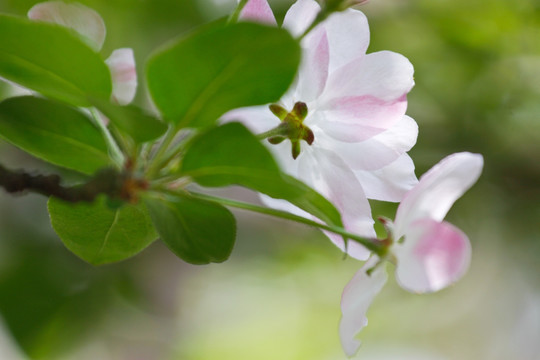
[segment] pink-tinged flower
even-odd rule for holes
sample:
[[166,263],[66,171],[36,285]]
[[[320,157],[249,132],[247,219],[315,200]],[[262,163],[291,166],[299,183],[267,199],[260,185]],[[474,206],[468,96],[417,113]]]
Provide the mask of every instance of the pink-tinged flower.
[[[456,200],[462,196],[477,180],[483,168],[483,159],[481,155],[464,152],[448,156],[423,175],[417,185],[408,192],[398,208],[394,224],[389,223],[391,246],[389,256],[393,256],[396,263],[396,278],[401,287],[410,292],[421,293],[438,291],[459,280],[466,272],[469,266],[471,255],[471,247],[467,236],[459,229],[443,220],[448,211]],[[366,312],[373,299],[382,288],[387,279],[386,272],[378,257],[373,256],[355,275],[344,289],[341,303],[342,317],[340,323],[340,336],[343,347],[347,355],[353,356],[361,343],[354,338],[367,323]]]
[[[50,1],[48,2],[38,3],[29,10],[28,17],[33,20],[47,22],[57,24],[74,30],[81,38],[86,43],[97,52],[101,50],[106,36],[106,28],[103,20],[97,12],[79,3],[65,3],[61,1]],[[129,104],[133,99],[135,95],[137,86],[137,77],[135,69],[135,61],[132,50],[127,48],[116,49],[106,61],[111,73],[113,89],[111,99],[123,106]]]
[[130,103],[135,96],[137,87],[137,77],[133,50],[130,48],[121,48],[113,51],[110,57],[105,61],[111,72],[113,89],[112,90],[112,100],[121,105],[126,105]]
[[[370,237],[375,236],[368,198],[393,202],[400,201],[406,192],[417,183],[412,161],[406,153],[416,142],[418,128],[414,120],[405,115],[407,104],[406,96],[413,86],[413,67],[405,57],[394,52],[384,51],[366,54],[369,41],[369,30],[366,16],[358,10],[349,9],[331,15],[302,39],[303,57],[295,83],[271,110],[266,106],[243,108],[228,113],[222,118],[226,121],[242,120],[254,133],[262,133],[279,126],[286,114],[293,114],[294,125],[302,136],[295,140],[269,139],[274,145],[269,145],[284,171],[311,186],[329,199],[341,212],[346,230]],[[321,8],[315,0],[299,0],[288,10],[282,26],[296,37],[301,36],[317,16]],[[250,0],[240,14],[240,20],[276,23],[266,0]],[[349,242],[346,252],[354,258],[365,260],[370,253],[357,243]],[[302,212],[288,203],[262,196],[266,205],[297,213]],[[340,249],[345,250],[345,245],[341,236],[326,234]],[[307,107],[307,114],[299,110],[303,102]]]

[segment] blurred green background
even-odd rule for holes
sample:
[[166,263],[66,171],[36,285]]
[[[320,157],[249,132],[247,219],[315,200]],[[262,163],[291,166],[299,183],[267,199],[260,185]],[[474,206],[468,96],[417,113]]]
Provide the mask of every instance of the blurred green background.
[[[360,8],[369,17],[372,39],[369,52],[386,49],[405,54],[415,66],[415,87],[409,97],[409,114],[419,123],[420,133],[416,147],[411,152],[419,176],[447,154],[459,151],[481,152],[485,158],[485,170],[478,184],[454,206],[447,219],[468,233],[473,245],[473,263],[467,276],[456,285],[439,293],[423,296],[406,293],[391,281],[368,312],[369,326],[362,331],[359,359],[538,359],[540,352],[540,111],[540,0],[374,0]],[[32,195],[13,197],[0,192],[0,359],[149,359],[344,359],[337,332],[341,291],[360,264],[344,257],[319,232],[297,225],[239,212],[238,244],[230,260],[224,264],[197,267],[185,264],[158,242],[132,260],[96,268],[84,263],[66,250],[49,226],[45,198]],[[134,47],[141,84],[145,60],[157,46],[197,25],[230,12],[235,0],[89,0],[80,2],[99,11],[109,28],[103,55],[119,47]],[[4,143],[0,143],[0,161],[9,167],[58,171]],[[0,0],[0,11],[23,16],[36,0]],[[373,213],[392,217],[396,206],[373,202]],[[270,1],[280,20],[292,0]],[[142,106],[148,105],[142,83],[136,101]],[[0,83],[0,98],[10,96],[9,87]],[[241,194],[246,200],[257,201],[253,194]]]

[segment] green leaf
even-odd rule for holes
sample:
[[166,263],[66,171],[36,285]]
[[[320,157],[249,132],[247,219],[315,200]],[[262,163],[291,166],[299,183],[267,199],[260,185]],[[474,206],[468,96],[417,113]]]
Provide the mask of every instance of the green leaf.
[[167,125],[154,117],[147,114],[141,109],[133,105],[123,106],[115,105],[106,100],[92,99],[93,104],[122,132],[129,136],[137,143],[143,143],[157,138],[164,134],[167,129]]
[[231,212],[224,207],[215,203],[183,196],[171,197],[160,197],[148,196],[145,201],[155,226],[162,240],[174,253],[188,263],[197,264],[219,263],[228,259],[234,245],[236,233],[235,219]]
[[147,211],[143,204],[134,205],[128,204],[116,209],[111,209],[106,203],[106,197],[99,197],[93,204],[84,203],[72,204],[53,198],[49,198],[48,207],[52,226],[67,248],[84,260],[94,265],[99,265],[124,260],[140,252],[156,239],[156,234]]
[[218,22],[192,33],[153,55],[148,64],[147,75],[150,93],[156,105],[166,118],[182,127],[204,127],[212,124],[225,112],[239,107],[264,104],[277,101],[290,85],[295,75],[300,59],[300,49],[298,44],[286,30],[250,23],[241,23],[225,26],[222,22]]
[[0,136],[6,140],[35,156],[54,164],[89,174],[110,164],[107,145],[99,129],[92,124],[90,119],[77,110],[66,105],[45,99],[28,96],[11,98],[0,103]]
[[188,149],[182,162],[181,174],[188,176],[201,185],[211,187],[220,187],[234,184],[244,186],[278,199],[284,199],[331,225],[342,226],[341,217],[335,207],[321,195],[303,183],[282,173],[269,151],[264,145],[240,123],[230,123],[212,129],[196,138]]
[[85,106],[90,105],[86,99],[90,96],[106,99],[110,98],[112,86],[110,72],[103,59],[70,30],[57,25],[40,22],[35,22],[25,19],[0,14],[0,76],[50,97],[56,98],[76,105]]

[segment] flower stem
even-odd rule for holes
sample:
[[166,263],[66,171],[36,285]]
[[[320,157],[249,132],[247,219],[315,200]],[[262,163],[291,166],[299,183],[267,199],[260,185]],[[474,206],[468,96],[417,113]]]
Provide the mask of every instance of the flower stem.
[[151,160],[148,168],[146,172],[147,178],[152,179],[161,168],[162,161],[162,157],[163,157],[170,146],[175,137],[177,133],[177,129],[174,127],[169,127],[165,136],[152,160]]
[[248,0],[240,0],[240,1],[235,10],[231,15],[228,20],[228,24],[235,23],[237,22],[241,12],[245,5],[247,4]]
[[283,127],[278,126],[265,132],[256,135],[256,136],[259,140],[263,140],[274,136],[287,136],[286,132],[284,132]]
[[382,258],[386,255],[387,248],[382,242],[377,239],[365,238],[349,232],[341,228],[324,224],[280,210],[272,209],[234,200],[198,193],[190,192],[190,195],[195,198],[219,203],[226,206],[250,211],[284,219],[292,221],[335,233],[341,235],[345,238],[358,242],[366,248]]
[[94,121],[94,123],[99,129],[105,137],[110,154],[113,161],[120,167],[123,165],[125,159],[123,153],[118,144],[105,124],[104,124],[102,119],[96,108],[89,108],[90,112]]

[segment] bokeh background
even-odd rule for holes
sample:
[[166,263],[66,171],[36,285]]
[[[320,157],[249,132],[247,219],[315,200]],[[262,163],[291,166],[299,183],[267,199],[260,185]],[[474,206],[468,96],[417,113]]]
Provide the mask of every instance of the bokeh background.
[[[409,97],[409,114],[419,123],[420,133],[416,147],[411,152],[419,176],[447,154],[459,151],[481,152],[485,158],[485,170],[477,185],[453,207],[447,219],[465,231],[472,241],[473,259],[470,271],[461,282],[437,294],[417,295],[404,292],[391,280],[368,312],[369,324],[361,333],[362,344],[357,359],[457,359],[532,360],[540,358],[540,6],[539,0],[373,0],[361,8],[369,18],[372,38],[369,52],[386,49],[405,54],[415,66],[415,87]],[[237,211],[239,227],[237,246],[228,263],[197,267],[183,263],[158,242],[139,255],[122,263],[98,267],[88,265],[67,251],[50,227],[44,198],[32,195],[13,197],[0,191],[0,360],[44,359],[165,360],[202,359],[302,359],[317,360],[344,359],[337,334],[341,290],[361,264],[343,257],[318,231],[298,225]],[[142,84],[145,62],[152,50],[174,36],[231,11],[235,0],[80,0],[103,15],[108,28],[104,57],[117,47],[134,47]],[[1,141],[0,162],[8,167],[58,171]],[[36,0],[0,0],[0,11],[23,16]],[[373,213],[392,217],[397,206],[373,202]],[[269,1],[281,20],[292,0]],[[143,84],[136,99],[139,105],[148,106]],[[0,99],[13,95],[11,88],[0,83]],[[246,200],[258,201],[254,194],[243,195]],[[76,180],[76,175],[64,172],[66,177]]]

